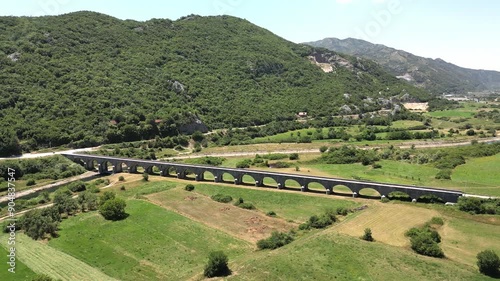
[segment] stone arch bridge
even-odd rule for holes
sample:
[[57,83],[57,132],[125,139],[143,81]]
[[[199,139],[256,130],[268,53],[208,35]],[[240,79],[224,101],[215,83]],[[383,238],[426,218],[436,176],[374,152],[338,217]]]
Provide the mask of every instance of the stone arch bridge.
[[356,197],[362,190],[367,188],[376,190],[382,196],[387,196],[392,192],[396,191],[406,193],[413,199],[417,199],[425,195],[433,195],[439,197],[445,202],[457,202],[459,197],[463,195],[461,191],[439,189],[433,188],[362,181],[323,177],[255,170],[230,168],[169,162],[111,157],[107,156],[80,154],[61,154],[69,159],[81,164],[87,169],[91,170],[97,167],[98,172],[102,174],[109,173],[112,166],[112,173],[119,173],[124,171],[124,166],[126,166],[127,171],[131,173],[136,173],[139,166],[146,172],[152,174],[154,170],[159,171],[161,176],[171,176],[173,171],[178,179],[186,179],[188,174],[194,174],[195,181],[203,181],[205,172],[212,173],[215,182],[223,182],[223,175],[228,174],[234,178],[234,184],[243,184],[243,176],[251,177],[256,186],[260,187],[264,186],[264,179],[269,178],[275,181],[278,189],[286,189],[285,182],[290,181],[296,181],[301,187],[301,191],[309,191],[309,185],[312,183],[317,183],[323,186],[327,194],[334,194],[334,187],[339,186],[345,186],[351,190],[353,197]]

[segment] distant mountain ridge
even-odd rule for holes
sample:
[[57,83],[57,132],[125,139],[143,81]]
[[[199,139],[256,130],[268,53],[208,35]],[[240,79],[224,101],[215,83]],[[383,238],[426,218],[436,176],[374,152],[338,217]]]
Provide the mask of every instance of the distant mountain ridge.
[[374,44],[360,39],[348,38],[343,40],[335,38],[326,38],[319,41],[304,43],[311,46],[325,48],[334,51],[373,60],[380,64],[384,69],[399,78],[404,79],[417,86],[425,89],[435,94],[450,93],[460,94],[473,91],[496,90],[500,90],[500,72],[495,71],[467,69],[447,62],[441,59],[432,59],[417,56],[405,51],[396,49],[379,44]]

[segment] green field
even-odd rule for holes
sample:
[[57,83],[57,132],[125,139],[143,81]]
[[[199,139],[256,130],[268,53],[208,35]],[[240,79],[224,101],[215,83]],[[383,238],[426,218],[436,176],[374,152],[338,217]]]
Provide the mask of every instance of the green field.
[[462,183],[467,186],[466,188],[466,192],[496,196],[500,196],[500,154],[489,157],[477,158],[468,160],[465,165],[461,165],[455,168],[452,175],[452,180],[458,183]]
[[359,204],[354,201],[346,200],[340,200],[329,197],[321,197],[305,196],[299,193],[293,193],[280,191],[274,192],[245,188],[206,184],[197,184],[194,191],[210,196],[218,193],[230,195],[234,198],[243,198],[247,202],[253,203],[261,212],[273,211],[276,212],[278,216],[290,220],[301,222],[305,221],[310,215],[323,213],[325,209],[330,208],[344,207],[351,208]]
[[0,270],[0,280],[10,281],[25,280],[29,280],[37,274],[33,271],[21,261],[17,257],[16,264],[15,273],[8,272],[9,266],[6,262],[8,261],[8,257],[6,256],[10,253],[6,250],[7,244],[7,240],[5,235],[1,235],[0,238],[2,242],[0,249],[0,255],[2,259]]
[[418,256],[409,250],[383,244],[377,242],[371,243],[363,241],[357,238],[336,234],[334,229],[312,234],[284,247],[271,252],[267,251],[258,252],[250,257],[238,258],[233,266],[237,274],[227,279],[232,280],[350,280],[439,280],[493,280],[490,278],[481,276],[472,266],[465,266],[445,259],[441,260]]
[[100,215],[94,212],[79,215],[65,220],[61,225],[60,237],[49,242],[49,246],[75,257],[110,276],[122,280],[182,280],[202,271],[207,252],[225,248],[231,260],[252,248],[249,243],[233,238],[222,232],[192,221],[180,215],[144,201],[136,200],[128,200],[126,210],[131,215],[123,221],[112,222],[104,220]]

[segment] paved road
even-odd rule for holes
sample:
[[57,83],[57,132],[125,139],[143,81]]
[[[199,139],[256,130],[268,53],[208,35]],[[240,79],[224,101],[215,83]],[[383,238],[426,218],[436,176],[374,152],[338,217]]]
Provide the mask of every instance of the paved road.
[[54,155],[59,154],[69,154],[82,152],[95,150],[99,148],[100,147],[93,147],[89,148],[84,148],[76,149],[61,151],[42,153],[27,153],[19,156],[15,156],[3,158],[0,158],[0,160],[17,159],[25,159],[34,158],[45,157]]
[[[15,198],[19,198],[24,197],[30,194],[47,189],[48,189],[66,184],[74,181],[88,179],[98,176],[98,173],[89,171],[83,174],[69,178],[50,184],[39,187],[29,189],[17,192]],[[3,195],[5,196],[0,197],[0,203],[8,201],[8,199],[7,195]]]
[[[182,156],[171,157],[162,159],[163,160],[167,160],[199,158],[208,156],[215,157],[226,157],[249,156],[253,156],[257,154],[280,153],[288,154],[293,153],[317,153],[320,151],[317,149],[308,149],[304,150],[286,150],[264,151],[263,150],[250,152],[238,152],[216,153],[198,154]],[[430,148],[449,147],[470,145],[472,141],[457,142],[453,143],[445,142],[423,142],[411,143],[398,146],[399,148],[406,149],[411,148],[414,144],[416,148]],[[479,143],[494,142],[500,142],[500,137],[478,140]],[[366,148],[364,147],[359,147],[362,149],[372,149],[378,147],[372,146]]]

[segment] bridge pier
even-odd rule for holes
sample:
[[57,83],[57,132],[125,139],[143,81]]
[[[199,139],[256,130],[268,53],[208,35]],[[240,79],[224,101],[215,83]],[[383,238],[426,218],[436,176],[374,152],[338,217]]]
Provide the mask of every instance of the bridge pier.
[[185,173],[183,172],[178,172],[177,174],[177,178],[180,179],[185,179]]
[[128,168],[128,172],[131,173],[137,173],[137,166],[131,166]]
[[160,176],[165,177],[169,175],[168,170],[170,169],[166,168],[160,171]]
[[283,183],[278,183],[277,185],[277,189],[285,189],[285,184]]
[[215,183],[219,183],[222,182],[222,176],[214,176],[214,181]]
[[305,192],[309,191],[308,186],[306,185],[302,186],[301,187],[301,192]]
[[255,186],[258,187],[262,187],[263,185],[262,181],[257,181],[259,180],[255,181]]
[[326,194],[329,195],[333,194],[333,192],[331,188],[330,189],[326,189]]
[[358,193],[357,192],[353,192],[352,195],[353,198],[357,198],[358,197]]
[[85,162],[85,169],[90,171],[94,169],[93,161],[89,161]]
[[120,162],[117,166],[116,163],[113,167],[113,173],[122,173],[123,171],[123,169],[121,164]]
[[108,168],[107,163],[100,163],[102,164],[98,164],[98,170],[100,174],[103,174],[108,172]]
[[203,181],[204,179],[204,175],[203,173],[201,174],[196,174],[195,176],[195,180],[198,181]]
[[236,185],[240,185],[241,183],[241,182],[238,178],[234,178],[234,184]]

